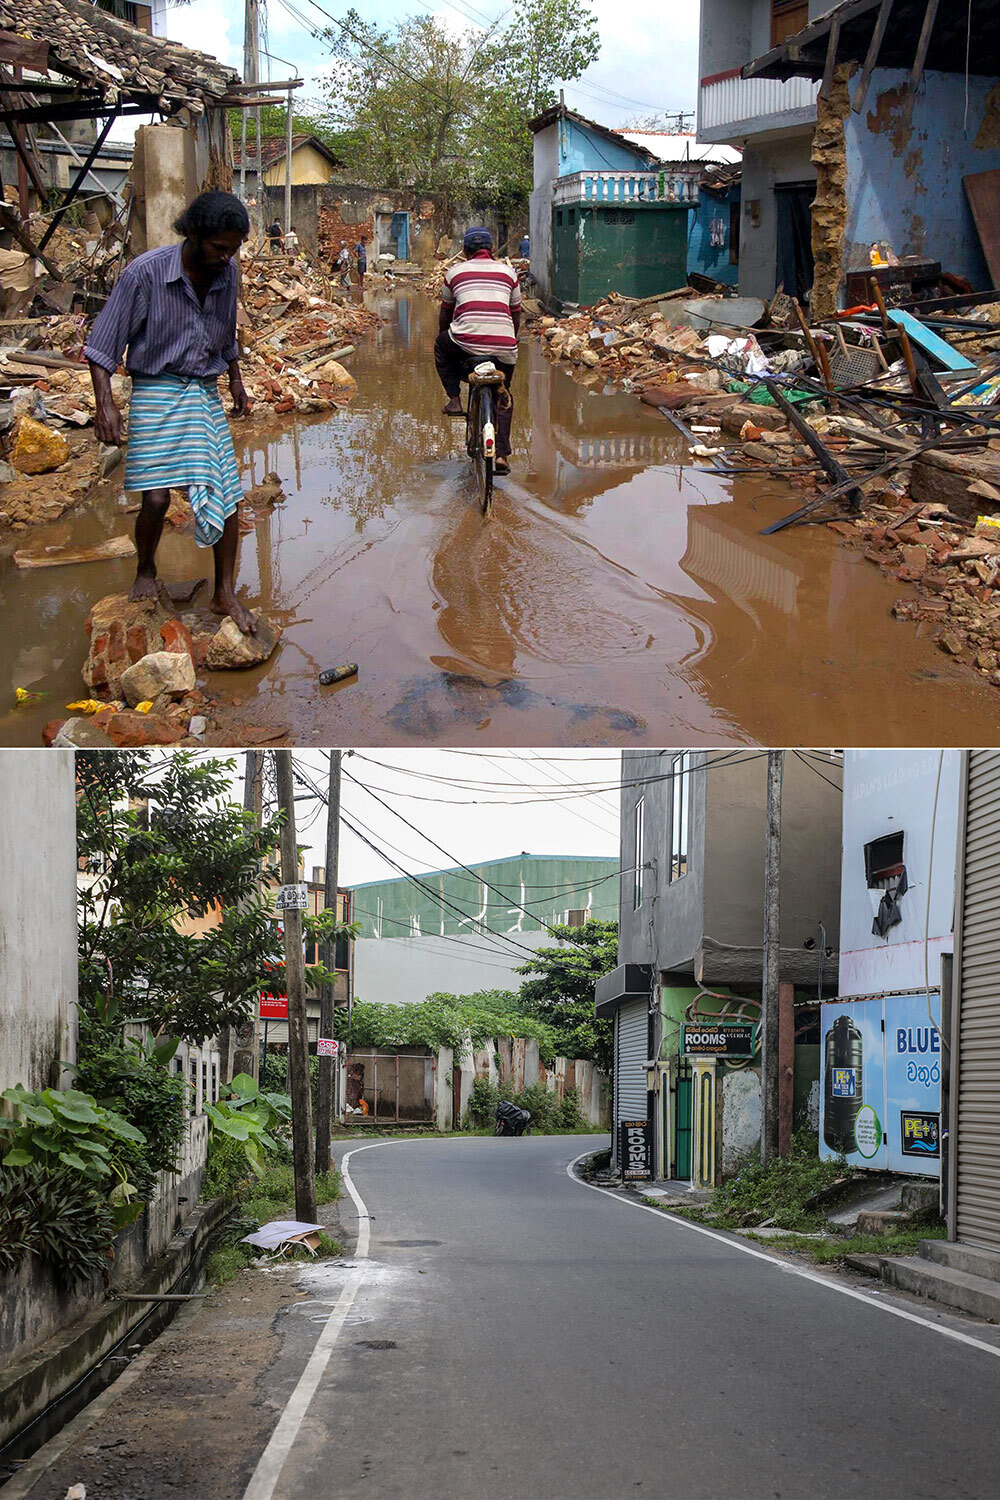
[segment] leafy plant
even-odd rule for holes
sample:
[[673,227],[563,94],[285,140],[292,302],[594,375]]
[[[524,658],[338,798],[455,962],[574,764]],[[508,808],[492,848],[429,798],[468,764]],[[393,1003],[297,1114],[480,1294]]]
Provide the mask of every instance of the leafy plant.
[[614,968],[618,962],[617,923],[590,920],[580,928],[560,926],[553,929],[565,946],[540,948],[532,960],[517,971],[527,976],[517,996],[518,1005],[528,1015],[545,1024],[554,1036],[557,1051],[566,1057],[590,1059],[607,1072],[612,1070],[612,1022],[594,1016],[594,986],[597,980]]
[[63,1165],[93,1183],[103,1184],[107,1178],[115,1178],[109,1196],[120,1227],[135,1220],[143,1205],[135,1203],[136,1189],[128,1177],[129,1148],[146,1144],[143,1133],[115,1112],[99,1105],[90,1095],[75,1090],[30,1092],[21,1084],[3,1091],[2,1096],[11,1107],[11,1117],[0,1117],[0,1130],[6,1134],[6,1151],[2,1159],[3,1167],[14,1168],[38,1165],[52,1172]]
[[106,1276],[113,1255],[112,1242],[117,1227],[112,1205],[101,1196],[93,1181],[75,1169],[31,1163],[0,1169],[0,1273],[12,1273],[31,1254],[51,1264],[59,1284],[69,1289],[100,1274]]
[[261,1178],[264,1174],[266,1157],[279,1154],[282,1148],[273,1132],[291,1119],[291,1098],[285,1094],[261,1092],[258,1084],[249,1074],[238,1074],[222,1092],[226,1097],[214,1106],[206,1102],[205,1111],[210,1123],[210,1130],[238,1143],[252,1172]]
[[553,1028],[524,1011],[513,993],[502,991],[482,991],[469,996],[435,993],[419,1004],[402,1006],[355,1002],[351,1024],[346,1009],[336,1011],[334,1034],[350,1041],[352,1046],[394,1047],[412,1045],[460,1048],[468,1038],[476,1048],[497,1036],[537,1040],[542,1060],[549,1061],[556,1054],[556,1034]]
[[168,1073],[166,1068],[179,1042],[130,1039],[124,1043],[105,1028],[92,1027],[82,1032],[80,1060],[74,1069],[77,1082],[103,1106],[128,1119],[144,1135],[144,1144],[122,1145],[122,1156],[140,1196],[148,1201],[154,1192],[157,1173],[177,1171],[177,1153],[185,1135],[184,1102],[186,1085],[182,1077]]
[[489,1127],[494,1124],[496,1107],[499,1101],[499,1091],[485,1078],[476,1078],[471,1088],[468,1106],[468,1115],[473,1124],[482,1128]]
[[816,1135],[808,1130],[800,1130],[794,1134],[790,1155],[773,1159],[766,1167],[761,1164],[759,1147],[755,1148],[737,1174],[716,1189],[708,1206],[708,1215],[713,1222],[728,1227],[754,1227],[767,1221],[791,1230],[807,1231],[825,1225],[825,1219],[814,1199],[839,1180],[847,1180],[851,1170],[843,1159],[823,1160],[818,1159]]

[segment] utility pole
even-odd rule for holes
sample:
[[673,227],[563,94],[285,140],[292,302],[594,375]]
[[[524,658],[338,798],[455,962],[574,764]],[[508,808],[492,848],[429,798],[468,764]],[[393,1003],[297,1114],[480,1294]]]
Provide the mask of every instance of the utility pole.
[[[328,787],[324,903],[325,908],[337,914],[342,751],[333,749],[330,753],[329,783]],[[329,1172],[334,1100],[334,1082],[338,1059],[328,1056],[319,1056],[318,1092],[315,1165],[317,1174]],[[334,980],[324,984],[321,991],[319,1033],[323,1037],[332,1037],[335,1009]],[[324,945],[323,960],[326,969],[333,971],[336,958],[336,937],[329,937]]]
[[761,1113],[761,1159],[764,1166],[779,1155],[780,922],[781,801],[784,751],[772,750],[767,755],[767,787],[765,843],[763,960],[761,1025],[762,1041]]
[[291,220],[292,198],[292,154],[293,132],[293,89],[290,83],[287,96],[285,173],[284,208],[284,226],[286,235],[290,232],[292,225]]
[[[299,909],[284,909],[283,915],[288,1011],[288,1049],[290,1090],[292,1102],[293,1158],[296,1216],[301,1221],[316,1222],[316,1192],[313,1164],[311,1104],[302,917]],[[290,749],[273,751],[278,808],[283,816],[280,838],[281,881],[284,886],[299,884],[295,821],[292,758]]]
[[[260,82],[259,44],[259,0],[245,0],[244,55],[244,84],[256,84]],[[264,190],[262,166],[261,119],[260,106],[254,108],[256,140],[255,145],[257,180],[257,224],[258,234],[262,239],[263,221],[263,196]],[[245,202],[246,128],[247,111],[245,106],[242,113],[241,197]]]

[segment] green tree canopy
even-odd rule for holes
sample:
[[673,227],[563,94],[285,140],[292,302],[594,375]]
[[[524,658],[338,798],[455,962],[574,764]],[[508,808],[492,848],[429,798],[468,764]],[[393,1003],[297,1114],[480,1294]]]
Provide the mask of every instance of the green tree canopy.
[[612,1070],[613,1027],[610,1021],[594,1016],[594,988],[597,980],[614,968],[618,962],[616,922],[590,921],[580,928],[558,926],[553,930],[566,946],[540,948],[530,963],[517,971],[528,976],[518,994],[519,1005],[528,1013],[552,1028],[556,1035],[558,1052],[568,1057],[591,1059],[607,1072]]
[[557,1054],[556,1031],[537,1018],[526,1014],[519,1004],[517,994],[503,991],[480,991],[467,997],[437,992],[418,1004],[397,1005],[355,1002],[350,1023],[346,1009],[338,1009],[335,1018],[335,1036],[350,1040],[352,1046],[392,1047],[418,1045],[436,1048],[442,1046],[459,1047],[468,1035],[476,1047],[495,1037],[519,1037],[538,1041],[541,1059],[548,1061]]
[[327,127],[340,132],[347,160],[365,180],[389,187],[487,199],[501,209],[524,203],[532,183],[532,140],[527,121],[557,100],[556,85],[578,77],[600,52],[597,23],[585,0],[528,0],[507,25],[455,33],[432,15],[411,16],[387,31],[363,20],[357,11],[349,10],[341,26],[324,34],[337,61],[328,86]]
[[[277,842],[279,822],[271,821],[259,830],[233,796],[235,763],[180,750],[157,758],[140,752],[78,753],[78,855],[95,881],[80,894],[79,944],[80,1002],[86,1014],[107,1016],[110,1001],[121,1018],[147,1019],[155,1030],[198,1043],[226,1026],[244,1023],[283,953],[273,910],[259,895],[260,860]],[[222,920],[202,924],[219,905]]]

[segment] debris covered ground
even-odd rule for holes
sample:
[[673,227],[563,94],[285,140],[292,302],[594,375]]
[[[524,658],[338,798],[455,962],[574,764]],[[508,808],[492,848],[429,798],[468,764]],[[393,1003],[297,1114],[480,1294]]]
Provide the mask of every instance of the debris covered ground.
[[691,457],[715,472],[779,477],[800,493],[801,504],[767,531],[798,523],[826,523],[885,572],[917,590],[894,606],[896,618],[918,620],[933,631],[940,648],[1000,684],[1000,451],[1000,293],[960,295],[888,309],[874,282],[872,303],[811,327],[801,306],[781,293],[771,301],[696,294],[691,286],[639,300],[612,295],[594,307],[534,318],[533,326],[551,358],[566,363],[584,386],[628,389],[663,415],[688,440]]

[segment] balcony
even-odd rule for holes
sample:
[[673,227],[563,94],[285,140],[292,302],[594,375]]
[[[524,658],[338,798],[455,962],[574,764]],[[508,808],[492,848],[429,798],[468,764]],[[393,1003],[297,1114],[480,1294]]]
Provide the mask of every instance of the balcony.
[[589,204],[628,207],[638,204],[669,203],[694,207],[698,201],[698,170],[694,163],[690,172],[659,170],[583,171],[557,178],[553,186],[553,201],[555,205],[572,204]]
[[698,139],[709,143],[738,142],[752,134],[813,124],[816,117],[816,99],[820,85],[818,81],[806,78],[777,79],[758,77],[745,79],[738,68],[701,79],[698,126]]

